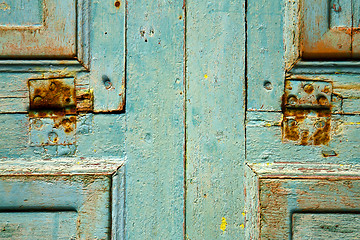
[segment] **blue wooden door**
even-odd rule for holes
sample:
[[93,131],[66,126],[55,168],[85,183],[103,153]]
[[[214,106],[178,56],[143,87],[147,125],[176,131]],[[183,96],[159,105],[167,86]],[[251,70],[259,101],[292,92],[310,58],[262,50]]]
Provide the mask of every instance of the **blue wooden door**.
[[4,0],[0,5],[0,239],[305,239],[358,239],[359,213],[359,71],[358,54],[359,1],[355,0],[295,0],[285,1],[269,0],[180,1],[62,0]]
[[0,155],[1,159],[0,176],[0,239],[121,239],[123,234],[123,179],[124,147],[125,69],[125,3],[111,0],[103,1],[73,0],[13,0],[0,2],[0,132]]

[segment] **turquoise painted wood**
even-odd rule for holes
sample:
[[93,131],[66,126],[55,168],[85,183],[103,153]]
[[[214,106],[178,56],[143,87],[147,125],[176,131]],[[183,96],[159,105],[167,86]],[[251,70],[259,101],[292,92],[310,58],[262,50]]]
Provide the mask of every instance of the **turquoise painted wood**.
[[184,153],[185,149],[184,102],[184,6],[182,1],[145,1],[136,0],[128,2],[127,61],[126,124],[126,193],[125,216],[126,222],[125,239],[182,239],[184,230]]
[[186,239],[233,239],[242,238],[244,233],[243,172],[243,166],[245,158],[244,146],[245,80],[245,1],[235,1],[229,0],[216,2],[202,1],[187,1],[186,38],[186,138],[186,209],[185,213],[186,227]]
[[[356,52],[358,28],[359,1],[290,0],[286,1],[265,0],[181,1],[65,0],[60,3],[53,0],[0,1],[0,239],[113,239],[306,239],[323,237],[331,230],[334,236],[359,238],[358,232],[350,231],[357,223],[360,170],[359,133],[360,72]],[[331,86],[329,103],[322,105],[310,86],[325,82]],[[290,106],[288,91],[309,98]],[[307,145],[295,138],[306,139],[308,135],[324,140],[315,145]],[[324,51],[316,46],[320,40],[326,49],[333,44],[338,51]],[[297,81],[299,94],[289,88],[288,81]],[[329,121],[329,128],[325,132],[322,120],[325,114]],[[302,108],[306,101],[319,104]],[[306,126],[318,132],[310,134]],[[295,123],[288,128],[289,119]]]

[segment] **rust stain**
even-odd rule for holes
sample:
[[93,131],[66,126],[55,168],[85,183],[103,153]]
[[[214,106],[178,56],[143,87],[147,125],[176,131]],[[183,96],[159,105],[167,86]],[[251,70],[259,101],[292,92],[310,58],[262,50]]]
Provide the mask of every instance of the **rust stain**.
[[[32,94],[30,94],[30,107],[32,110],[43,109],[61,109],[67,107],[74,107],[76,102],[75,95],[75,89],[66,84],[62,80],[56,79],[51,79],[49,80],[29,80],[29,88],[34,88]],[[39,81],[43,82],[41,85],[32,83],[35,81]]]
[[118,1],[115,1],[114,5],[116,8],[120,8],[121,4],[121,2],[117,0]]
[[64,132],[68,134],[75,130],[76,126],[76,118],[75,116],[71,116],[69,117],[61,118],[57,118],[55,121],[54,127],[57,128],[58,128],[62,127],[64,130]]
[[[312,112],[311,110],[303,109],[287,109],[284,114],[283,127],[283,141],[289,140],[298,142],[301,145],[326,145],[330,142],[331,122],[330,118],[331,114],[331,111],[327,109],[317,110],[317,117],[309,116]],[[310,125],[304,121],[308,121],[314,126],[310,126],[308,130],[306,127]],[[315,129],[314,132],[310,131],[310,127]]]

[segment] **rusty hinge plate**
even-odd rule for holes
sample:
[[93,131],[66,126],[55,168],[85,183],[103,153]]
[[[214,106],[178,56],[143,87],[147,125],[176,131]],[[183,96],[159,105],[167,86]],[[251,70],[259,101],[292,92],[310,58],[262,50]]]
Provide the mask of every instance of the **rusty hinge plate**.
[[287,80],[285,83],[285,88],[284,101],[285,107],[289,108],[308,108],[312,109],[317,108],[330,108],[331,106],[332,88],[332,84],[328,82],[322,81],[315,81],[293,80]]
[[76,99],[74,78],[62,78],[60,79],[33,79],[29,80],[30,109],[33,110],[38,110],[71,109],[75,109],[76,103]]
[[330,140],[331,120],[332,85],[330,82],[320,81],[294,80],[286,80],[285,85],[285,93],[283,99],[283,110],[282,133],[283,142],[291,142],[302,145],[324,145],[328,144]]

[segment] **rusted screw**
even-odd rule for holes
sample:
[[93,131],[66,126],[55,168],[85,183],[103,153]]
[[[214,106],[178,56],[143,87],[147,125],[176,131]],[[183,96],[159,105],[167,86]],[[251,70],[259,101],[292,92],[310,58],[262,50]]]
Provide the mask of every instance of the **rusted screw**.
[[49,89],[52,91],[54,91],[56,89],[56,85],[53,81],[50,85]]
[[297,97],[295,96],[289,96],[288,101],[287,99],[288,104],[292,105],[296,105],[298,101]]
[[317,121],[315,124],[315,127],[318,128],[324,128],[325,127],[325,123],[322,119],[321,121]]
[[33,101],[35,104],[41,102],[43,98],[40,96],[35,96],[33,100]]
[[328,99],[324,96],[322,95],[318,97],[317,100],[318,104],[323,105],[328,105],[329,103]]
[[55,143],[58,141],[58,135],[54,132],[50,132],[48,135],[49,141]]
[[272,83],[268,81],[265,81],[264,83],[264,87],[265,89],[270,91],[271,90],[273,89]]
[[296,120],[292,119],[290,119],[287,121],[287,125],[290,127],[293,127],[297,125],[298,124]]
[[116,8],[119,8],[121,4],[120,1],[115,1],[114,5],[115,5]]
[[304,87],[304,91],[309,94],[313,93],[314,89],[313,85],[311,84],[306,84]]
[[40,129],[43,125],[42,121],[39,119],[35,119],[32,124],[33,127],[37,129]]
[[326,93],[326,94],[330,92],[330,88],[327,86],[325,86],[323,90],[321,91],[325,93]]

